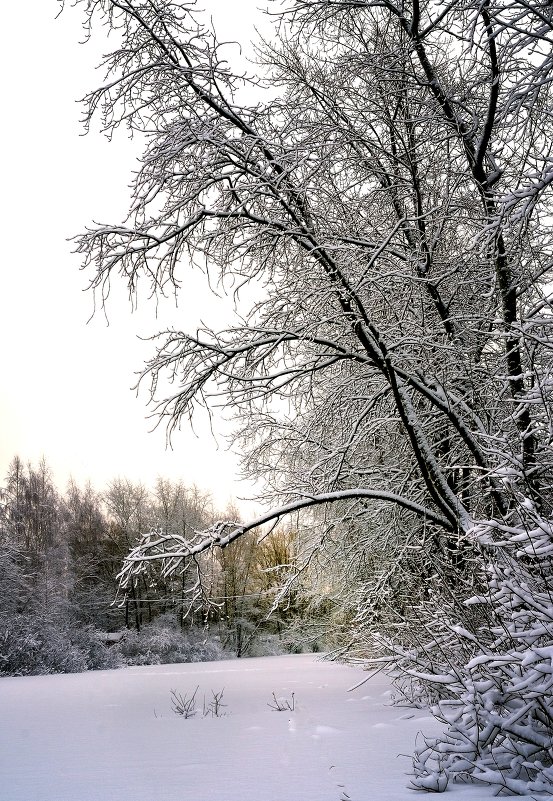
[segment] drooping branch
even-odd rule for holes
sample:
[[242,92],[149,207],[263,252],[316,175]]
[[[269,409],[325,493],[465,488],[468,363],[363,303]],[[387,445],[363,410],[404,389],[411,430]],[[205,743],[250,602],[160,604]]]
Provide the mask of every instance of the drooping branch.
[[449,531],[455,531],[448,519],[432,509],[414,502],[409,499],[387,491],[371,490],[361,488],[326,493],[302,498],[263,514],[246,524],[234,524],[227,522],[218,522],[206,531],[195,532],[193,538],[189,539],[174,534],[169,536],[154,532],[147,534],[136,547],[132,549],[126,557],[121,571],[118,577],[122,588],[129,586],[133,576],[145,570],[150,562],[163,562],[162,574],[168,576],[180,569],[185,560],[193,559],[208,550],[215,548],[226,548],[243,535],[268,523],[276,523],[294,513],[314,507],[349,501],[377,500],[396,505],[409,511],[425,521],[438,525]]

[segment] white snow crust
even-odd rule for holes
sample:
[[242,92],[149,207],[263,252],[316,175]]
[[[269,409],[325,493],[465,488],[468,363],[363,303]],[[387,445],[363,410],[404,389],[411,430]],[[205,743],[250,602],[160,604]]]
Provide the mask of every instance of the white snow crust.
[[[193,664],[164,665],[66,675],[0,678],[0,801],[408,801],[422,796],[406,787],[416,732],[437,735],[440,726],[425,711],[390,705],[392,690],[385,676],[377,675],[350,692],[367,674],[358,669],[319,660],[309,654]],[[190,695],[199,684],[198,699],[224,688],[225,717],[178,717],[171,708],[170,691]],[[451,784],[446,795],[457,801],[478,801],[493,797],[491,788]],[[295,697],[295,710],[279,712],[269,708],[273,691],[278,699]]]

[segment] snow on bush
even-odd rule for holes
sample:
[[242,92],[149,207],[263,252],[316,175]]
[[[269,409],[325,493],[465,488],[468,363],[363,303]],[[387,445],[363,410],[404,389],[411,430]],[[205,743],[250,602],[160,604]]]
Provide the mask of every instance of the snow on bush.
[[443,736],[422,739],[415,749],[413,789],[444,791],[450,778],[486,783],[508,794],[553,793],[553,542],[550,523],[534,517],[532,524],[510,528],[496,524],[480,528],[474,532],[488,561],[486,572],[486,592],[465,602],[465,619],[460,623],[455,604],[442,603],[438,608],[422,610],[426,621],[421,632],[432,633],[423,642],[400,646],[380,638],[380,644],[388,652],[380,661],[388,664],[401,692],[413,701],[430,700],[433,714],[446,725]]
[[34,614],[19,614],[9,617],[0,615],[0,676],[32,675],[77,672],[93,669],[116,667],[118,663],[116,656],[102,644],[99,633],[90,626],[78,627],[58,618],[54,615],[32,613]]
[[225,651],[218,637],[198,627],[192,627],[181,630],[172,614],[164,614],[145,626],[140,632],[128,631],[115,649],[121,661],[128,665],[138,665],[214,661],[231,657],[231,653]]

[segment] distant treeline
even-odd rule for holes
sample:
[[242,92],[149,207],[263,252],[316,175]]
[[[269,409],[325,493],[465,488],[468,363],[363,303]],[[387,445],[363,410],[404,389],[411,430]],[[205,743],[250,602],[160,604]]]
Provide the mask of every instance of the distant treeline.
[[[298,595],[288,594],[285,603],[273,609],[285,567],[293,562],[298,543],[293,531],[273,531],[258,544],[255,533],[241,538],[234,546],[203,556],[201,562],[165,578],[157,566],[135,578],[125,596],[118,592],[118,573],[129,550],[149,531],[182,535],[208,527],[217,518],[239,520],[239,511],[231,506],[222,513],[216,513],[210,493],[159,477],[152,489],[123,478],[113,479],[101,493],[87,483],[83,488],[71,480],[64,493],[56,487],[45,459],[35,466],[13,458],[0,493],[0,675],[73,671],[126,664],[214,659],[223,656],[276,652],[298,647],[298,621],[302,612]],[[201,569],[202,595],[191,592]]]

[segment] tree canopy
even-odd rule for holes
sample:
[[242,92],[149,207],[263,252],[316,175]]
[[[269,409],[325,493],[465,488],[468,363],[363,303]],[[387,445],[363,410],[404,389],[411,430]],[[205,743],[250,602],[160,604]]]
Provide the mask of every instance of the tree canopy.
[[[416,580],[420,624],[442,627],[451,656],[434,664],[418,633],[408,653],[394,636],[383,647],[408,676],[464,708],[473,657],[507,652],[517,674],[525,663],[521,644],[538,650],[550,643],[552,617],[547,580],[551,550],[551,265],[550,186],[553,177],[551,100],[553,13],[550,3],[521,0],[431,2],[374,0],[291,0],[273,8],[275,35],[259,43],[254,77],[235,72],[225,58],[232,55],[192,4],[159,0],[82,0],[88,27],[103,23],[118,32],[118,44],[105,60],[106,80],[86,98],[88,120],[98,113],[108,134],[122,125],[144,136],[145,148],[133,185],[130,215],[123,224],[94,226],[77,240],[95,290],[103,300],[116,274],[126,281],[132,297],[144,283],[150,292],[186,291],[186,269],[192,260],[236,293],[237,321],[224,330],[164,331],[143,376],[152,378],[152,398],[171,431],[198,408],[223,402],[235,413],[246,473],[263,480],[271,511],[250,525],[219,523],[207,530],[170,538],[149,531],[125,560],[124,582],[160,558],[170,570],[214,547],[224,547],[256,525],[310,507],[322,532],[303,554],[307,563],[325,545],[343,562],[374,549]],[[488,702],[473,701],[472,724],[416,758],[416,786],[440,789],[432,759],[446,772],[503,782],[508,790],[551,788],[544,748],[552,717],[541,686],[538,706],[492,669],[485,681],[500,682],[500,711],[484,715]],[[451,644],[453,617],[462,619],[455,646]],[[360,616],[375,599],[360,592]],[[523,624],[513,611],[518,603],[529,608]],[[474,746],[466,756],[456,736]],[[468,613],[471,596],[482,614]],[[509,768],[510,748],[521,760]],[[395,596],[391,613],[406,605]]]

